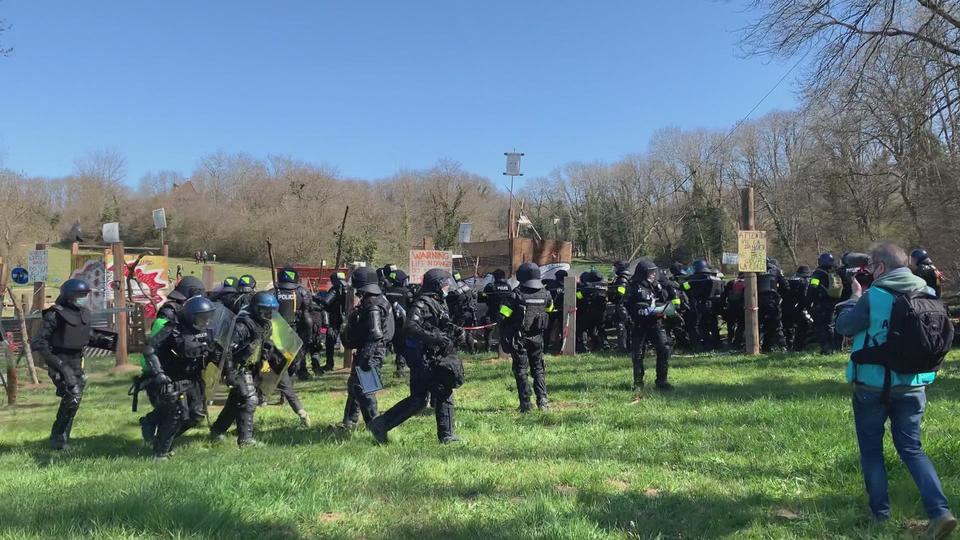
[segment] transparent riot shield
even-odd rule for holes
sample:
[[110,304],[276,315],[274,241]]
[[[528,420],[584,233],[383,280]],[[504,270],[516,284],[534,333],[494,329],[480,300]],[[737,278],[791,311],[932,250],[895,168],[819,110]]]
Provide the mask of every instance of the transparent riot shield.
[[271,331],[269,336],[264,336],[265,342],[264,350],[272,349],[271,358],[264,358],[258,382],[258,386],[265,400],[270,400],[279,383],[281,374],[287,370],[303,347],[303,342],[294,329],[281,317],[276,314],[271,320]]
[[236,321],[236,316],[232,311],[221,304],[216,304],[217,310],[208,330],[215,344],[210,363],[206,366],[203,376],[205,385],[206,403],[222,405],[225,403],[228,390],[223,381],[223,368],[232,343],[232,336]]

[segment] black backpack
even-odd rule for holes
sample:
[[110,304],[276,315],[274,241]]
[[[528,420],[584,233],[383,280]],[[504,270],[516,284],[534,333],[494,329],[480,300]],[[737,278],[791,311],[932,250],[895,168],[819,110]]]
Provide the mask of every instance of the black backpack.
[[870,335],[866,337],[866,345],[862,350],[854,352],[850,359],[856,364],[870,364],[883,365],[886,369],[884,388],[884,394],[888,395],[891,382],[891,371],[904,374],[915,374],[939,370],[952,345],[954,334],[954,329],[946,304],[924,290],[901,293],[884,289],[896,296],[890,316],[886,343],[870,346]]

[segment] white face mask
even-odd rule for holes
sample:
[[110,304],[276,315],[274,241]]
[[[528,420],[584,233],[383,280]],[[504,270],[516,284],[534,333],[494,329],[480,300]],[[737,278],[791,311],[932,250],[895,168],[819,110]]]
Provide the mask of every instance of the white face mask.
[[79,297],[74,300],[75,305],[79,307],[85,307],[88,305],[89,301],[89,295],[85,296]]

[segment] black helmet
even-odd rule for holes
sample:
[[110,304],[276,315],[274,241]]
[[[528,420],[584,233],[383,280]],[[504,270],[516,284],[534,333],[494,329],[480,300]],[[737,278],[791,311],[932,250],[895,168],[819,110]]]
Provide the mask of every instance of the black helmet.
[[826,268],[832,268],[835,264],[835,258],[830,252],[826,252],[819,255],[818,260],[818,266]]
[[674,262],[669,268],[671,274],[675,277],[685,277],[687,274],[683,264],[679,262]]
[[346,278],[346,273],[339,271],[335,271],[330,275],[330,279],[332,284],[337,285],[345,284]]
[[767,269],[769,270],[774,268],[779,269],[779,263],[776,258],[767,257],[766,261]]
[[710,271],[710,267],[706,261],[702,259],[700,259],[693,262],[693,273],[706,273]]
[[613,268],[615,275],[620,276],[629,277],[631,274],[629,267],[629,263],[626,261],[617,261],[613,264]]
[[369,267],[358,267],[351,274],[351,283],[353,288],[357,291],[372,294],[381,294],[382,290],[380,289],[378,276],[376,270]]
[[183,321],[197,331],[202,331],[207,329],[214,317],[216,310],[216,305],[204,296],[193,296],[184,303],[182,312]]
[[279,272],[278,277],[278,283],[284,283],[295,284],[299,283],[299,276],[298,272],[294,269],[290,267],[285,267]]
[[272,292],[265,291],[261,291],[254,294],[247,309],[254,318],[262,322],[272,320],[273,312],[279,309],[279,302]]
[[505,279],[506,277],[504,270],[500,269],[496,269],[492,274],[495,280],[500,281]]
[[649,260],[640,260],[637,264],[635,268],[635,275],[642,275],[644,277],[651,272],[655,271],[659,268],[655,263]]
[[917,248],[912,251],[910,255],[912,261],[916,264],[921,262],[930,257],[929,256],[926,250],[922,248]]
[[252,292],[255,290],[257,284],[256,280],[253,276],[249,274],[245,274],[240,277],[238,281],[238,287],[240,291],[245,293]]
[[442,293],[444,286],[449,286],[449,282],[452,278],[451,274],[446,270],[439,268],[434,268],[427,271],[423,277],[421,292],[426,293]]
[[231,276],[224,279],[222,283],[222,287],[221,290],[226,291],[235,291],[238,283],[238,278]]
[[556,271],[554,275],[554,279],[558,281],[562,281],[564,279],[569,275],[567,271],[565,270],[561,269]]
[[388,274],[386,279],[396,286],[405,286],[407,281],[408,281],[409,277],[404,271],[400,270],[395,270]]
[[[74,307],[79,307],[84,304],[86,299],[92,290],[89,285],[85,280],[73,278],[68,280],[61,285],[60,290],[60,294],[57,303],[70,305]],[[83,302],[79,301],[84,298]]]
[[541,279],[541,272],[539,266],[533,263],[528,262],[521,265],[518,269],[516,275],[518,281],[521,286],[532,289],[541,289],[543,286]]
[[205,294],[205,287],[200,279],[194,276],[187,276],[182,278],[173,291],[168,296],[169,299],[182,303],[194,296]]
[[796,275],[800,277],[809,277],[811,274],[811,270],[809,266],[805,265],[799,265],[796,271]]

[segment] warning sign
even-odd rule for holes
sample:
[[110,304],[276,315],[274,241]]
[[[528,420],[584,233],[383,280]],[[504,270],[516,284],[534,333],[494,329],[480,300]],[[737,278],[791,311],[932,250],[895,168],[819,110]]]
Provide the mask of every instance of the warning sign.
[[30,280],[34,282],[46,282],[48,278],[48,252],[45,250],[32,250],[28,252],[28,263],[27,268]]
[[409,275],[410,283],[417,284],[421,284],[424,273],[433,268],[442,268],[452,273],[453,259],[451,251],[424,250],[410,250],[409,255],[410,262],[409,267]]
[[766,272],[766,244],[765,231],[744,231],[738,231],[739,257],[739,272]]

